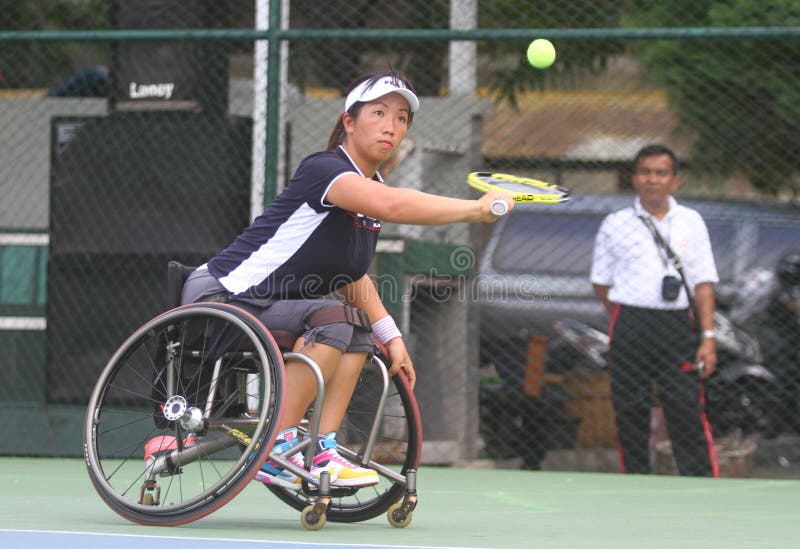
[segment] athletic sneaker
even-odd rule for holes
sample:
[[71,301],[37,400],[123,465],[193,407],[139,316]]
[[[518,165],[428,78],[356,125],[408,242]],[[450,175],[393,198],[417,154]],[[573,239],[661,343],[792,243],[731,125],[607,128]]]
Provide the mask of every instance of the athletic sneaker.
[[[281,469],[277,463],[268,460],[262,466],[260,470],[255,474],[254,480],[267,484],[290,485],[301,484],[301,479],[292,472]],[[298,434],[298,429],[294,427],[285,430],[278,434],[275,444],[271,451],[281,455],[299,443]],[[288,458],[289,461],[301,468],[305,467],[302,452],[298,452]]]
[[[178,446],[176,437],[167,435],[152,437],[145,445],[144,450],[144,460],[147,461],[152,455],[160,455],[164,452],[177,449]],[[196,444],[197,440],[195,435],[191,434],[183,440],[183,448]]]
[[329,472],[332,486],[345,487],[361,487],[374,485],[379,482],[378,476],[375,470],[363,468],[348,461],[338,453],[335,432],[332,432],[318,441],[317,452],[312,464],[311,473],[318,478],[323,470]]

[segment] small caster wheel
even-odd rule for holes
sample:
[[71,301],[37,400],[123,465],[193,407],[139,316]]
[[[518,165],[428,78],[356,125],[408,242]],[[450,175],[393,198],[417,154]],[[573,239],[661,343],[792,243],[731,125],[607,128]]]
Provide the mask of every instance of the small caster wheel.
[[151,493],[145,493],[142,499],[142,500],[141,504],[147,506],[154,506],[155,504],[153,496]]
[[405,528],[411,523],[413,516],[413,511],[406,511],[401,503],[396,503],[388,509],[387,518],[391,525],[396,528]]
[[315,505],[308,505],[301,513],[301,522],[304,528],[308,530],[315,531],[321,529],[326,523],[326,513],[318,511]]

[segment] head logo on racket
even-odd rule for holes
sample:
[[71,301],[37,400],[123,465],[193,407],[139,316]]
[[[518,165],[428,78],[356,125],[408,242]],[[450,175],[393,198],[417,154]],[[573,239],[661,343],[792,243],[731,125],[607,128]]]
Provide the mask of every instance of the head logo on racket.
[[[514,201],[518,203],[529,203],[552,204],[562,203],[570,200],[570,190],[562,186],[549,183],[535,179],[499,173],[481,172],[473,172],[468,175],[467,184],[471,187],[482,192],[497,191],[503,191],[512,193]],[[497,200],[492,203],[491,208],[492,213],[499,216],[505,215],[508,210],[507,205],[501,200]]]

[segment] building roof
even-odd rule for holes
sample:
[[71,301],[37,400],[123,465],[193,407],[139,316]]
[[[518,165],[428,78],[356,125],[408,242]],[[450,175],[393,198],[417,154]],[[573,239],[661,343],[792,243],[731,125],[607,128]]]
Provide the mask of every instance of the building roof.
[[678,119],[667,103],[666,93],[660,92],[617,92],[562,91],[558,92],[530,92],[518,98],[518,110],[506,103],[496,103],[493,110],[484,120],[484,134],[483,153],[486,158],[529,158],[586,161],[629,161],[643,145],[657,142],[671,146],[678,156],[687,158],[690,144],[689,139],[676,133]]

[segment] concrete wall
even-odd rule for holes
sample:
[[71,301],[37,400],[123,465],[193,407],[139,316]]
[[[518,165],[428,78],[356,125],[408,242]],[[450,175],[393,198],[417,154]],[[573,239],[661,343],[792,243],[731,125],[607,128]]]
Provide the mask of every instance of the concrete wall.
[[38,97],[34,98],[0,98],[0,197],[0,229],[46,229],[48,225],[48,211],[50,176],[51,134],[51,119],[58,116],[85,116],[104,115],[106,111],[106,99],[76,99]]

